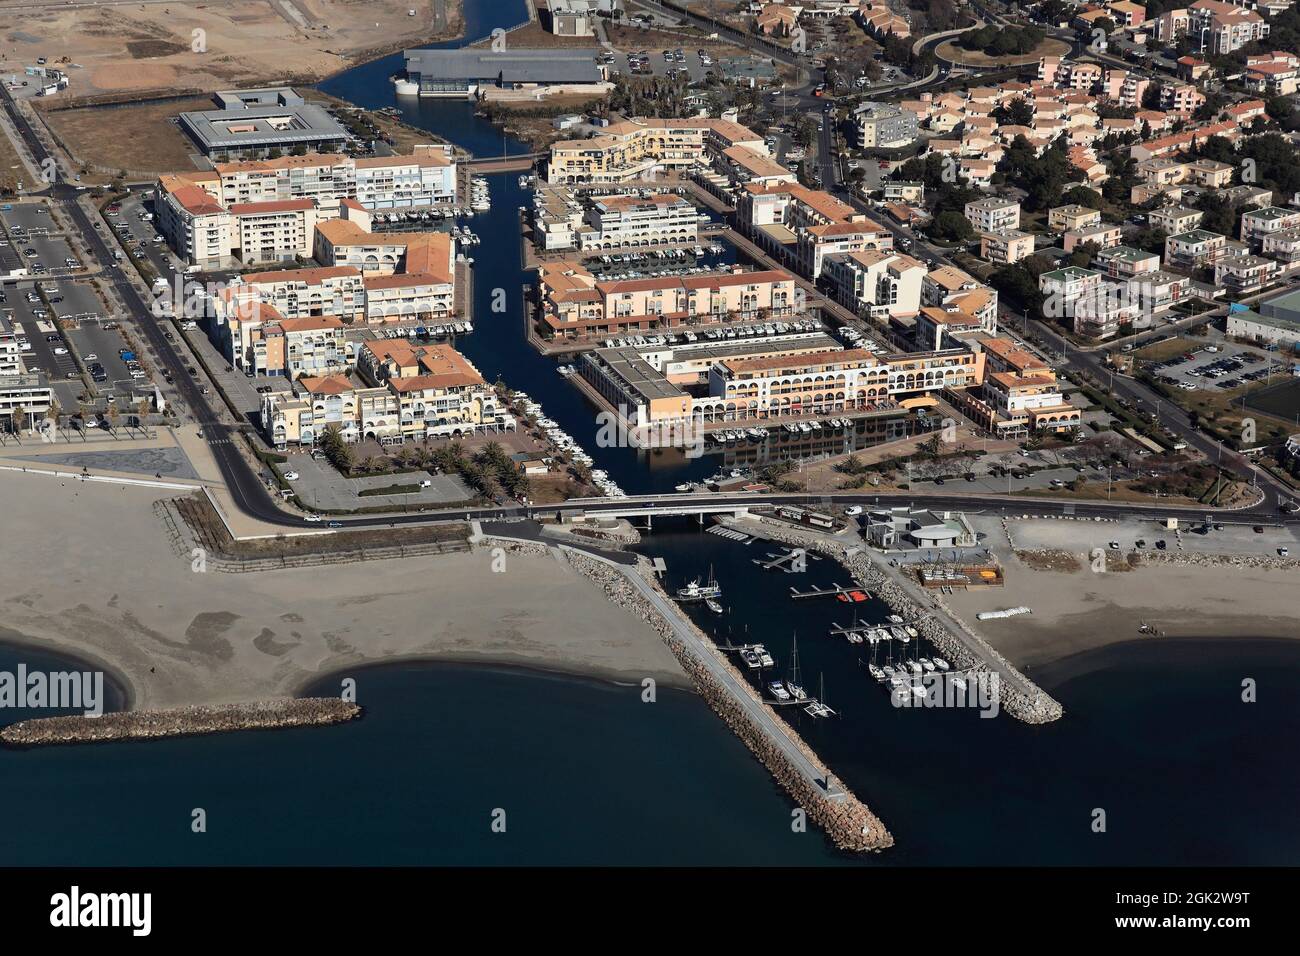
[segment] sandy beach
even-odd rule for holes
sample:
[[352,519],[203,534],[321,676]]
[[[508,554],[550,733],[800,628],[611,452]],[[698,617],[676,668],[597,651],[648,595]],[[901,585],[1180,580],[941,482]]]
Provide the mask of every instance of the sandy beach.
[[[1015,556],[995,519],[976,519],[977,529],[989,533],[986,542],[1007,570],[1005,587],[957,592],[942,599],[1012,661],[1025,670],[1081,652],[1137,639],[1153,640],[1138,633],[1139,624],[1147,622],[1171,638],[1300,638],[1300,626],[1294,618],[1292,595],[1300,574],[1296,569],[1164,563],[1150,559],[1134,569],[1093,573],[1086,558],[1091,547],[1113,538],[1127,544],[1139,533],[1151,540],[1160,535],[1148,526],[1108,523],[1036,522],[1037,528],[1027,529],[1024,522],[1012,523],[1018,544],[1044,545],[1048,531],[1072,543],[1080,567],[1073,571],[1036,570]],[[976,621],[976,613],[1021,605],[1031,607],[1032,614],[1012,618]]]
[[241,574],[192,571],[190,558],[175,553],[152,506],[162,495],[156,489],[100,485],[10,473],[0,475],[7,516],[5,540],[10,572],[0,580],[3,638],[100,664],[124,686],[134,709],[242,702],[295,693],[324,675],[358,676],[358,702],[364,704],[364,665],[408,659],[466,661],[516,665],[628,682],[650,678],[684,687],[688,681],[658,635],[645,624],[610,604],[596,587],[555,557],[508,555],[504,572],[493,574],[488,551]]

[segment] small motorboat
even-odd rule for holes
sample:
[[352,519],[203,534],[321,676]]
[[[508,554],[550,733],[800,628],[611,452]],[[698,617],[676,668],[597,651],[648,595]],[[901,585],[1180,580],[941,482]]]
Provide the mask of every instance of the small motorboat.
[[713,613],[719,615],[723,614],[723,608],[721,604],[712,598],[707,598],[704,602],[707,609]]

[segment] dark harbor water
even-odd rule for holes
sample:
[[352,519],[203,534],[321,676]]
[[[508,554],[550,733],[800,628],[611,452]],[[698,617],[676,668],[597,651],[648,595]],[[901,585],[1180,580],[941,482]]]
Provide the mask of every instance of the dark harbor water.
[[[869,645],[852,645],[827,633],[831,625],[852,623],[854,610],[833,599],[791,600],[788,589],[848,583],[847,575],[829,560],[809,561],[802,575],[761,569],[751,562],[784,550],[769,541],[744,545],[700,530],[692,521],[659,521],[640,549],[667,561],[666,585],[675,588],[714,569],[727,611],[720,619],[697,605],[696,620],[723,641],[762,640],[777,660],[774,677],[788,678],[793,635],[797,634],[802,685],[816,696],[821,675],[835,719],[815,720],[793,706],[782,710],[834,771],[890,825],[899,844],[877,861],[882,864],[1134,865],[1249,864],[1293,865],[1300,857],[1300,824],[1291,808],[1300,783],[1293,742],[1300,727],[1300,696],[1292,691],[1300,675],[1300,645],[1287,641],[1136,641],[1072,657],[1032,672],[1031,677],[1064,705],[1066,716],[1053,724],[1031,727],[1005,715],[982,719],[975,710],[895,708],[858,662],[872,658]],[[858,606],[860,622],[883,622],[883,607],[874,601]],[[1241,702],[1241,681],[1258,681],[1258,703]],[[1106,811],[1106,833],[1091,832],[1093,810]]]

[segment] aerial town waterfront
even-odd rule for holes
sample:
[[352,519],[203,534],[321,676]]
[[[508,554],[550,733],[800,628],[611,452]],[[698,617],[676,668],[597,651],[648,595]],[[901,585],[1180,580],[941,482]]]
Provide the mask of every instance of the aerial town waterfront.
[[[1293,804],[1300,646],[1291,597],[1300,562],[1300,14],[1290,3],[1134,2],[603,0],[257,0],[96,5],[81,22],[55,4],[0,1],[13,25],[0,47],[0,492],[8,573],[0,583],[0,749],[25,819],[76,817],[68,775],[95,773],[122,840],[77,829],[75,855],[19,833],[3,845],[16,865],[510,865],[1135,866],[1292,866],[1300,856]],[[250,832],[192,844],[185,780]],[[228,783],[250,775],[301,811],[294,825],[249,822],[253,797]],[[433,786],[446,808],[415,832],[392,823]],[[330,766],[362,767],[347,792],[358,813],[337,818]],[[634,785],[646,772],[695,808],[673,815]],[[179,835],[135,810],[176,798]]]

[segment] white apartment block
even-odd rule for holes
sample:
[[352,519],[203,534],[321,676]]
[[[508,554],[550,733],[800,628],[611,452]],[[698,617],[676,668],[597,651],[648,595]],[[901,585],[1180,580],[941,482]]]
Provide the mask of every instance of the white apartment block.
[[586,250],[696,243],[698,239],[699,214],[693,204],[678,195],[663,194],[645,197],[626,195],[593,198],[585,218],[587,225],[578,233],[579,247]]
[[963,213],[977,233],[995,233],[1019,229],[1021,208],[1019,203],[1013,200],[989,197],[966,203]]
[[920,261],[902,254],[872,250],[828,257],[825,263],[825,273],[838,301],[847,308],[870,317],[914,315],[920,308],[921,288],[927,269]]

